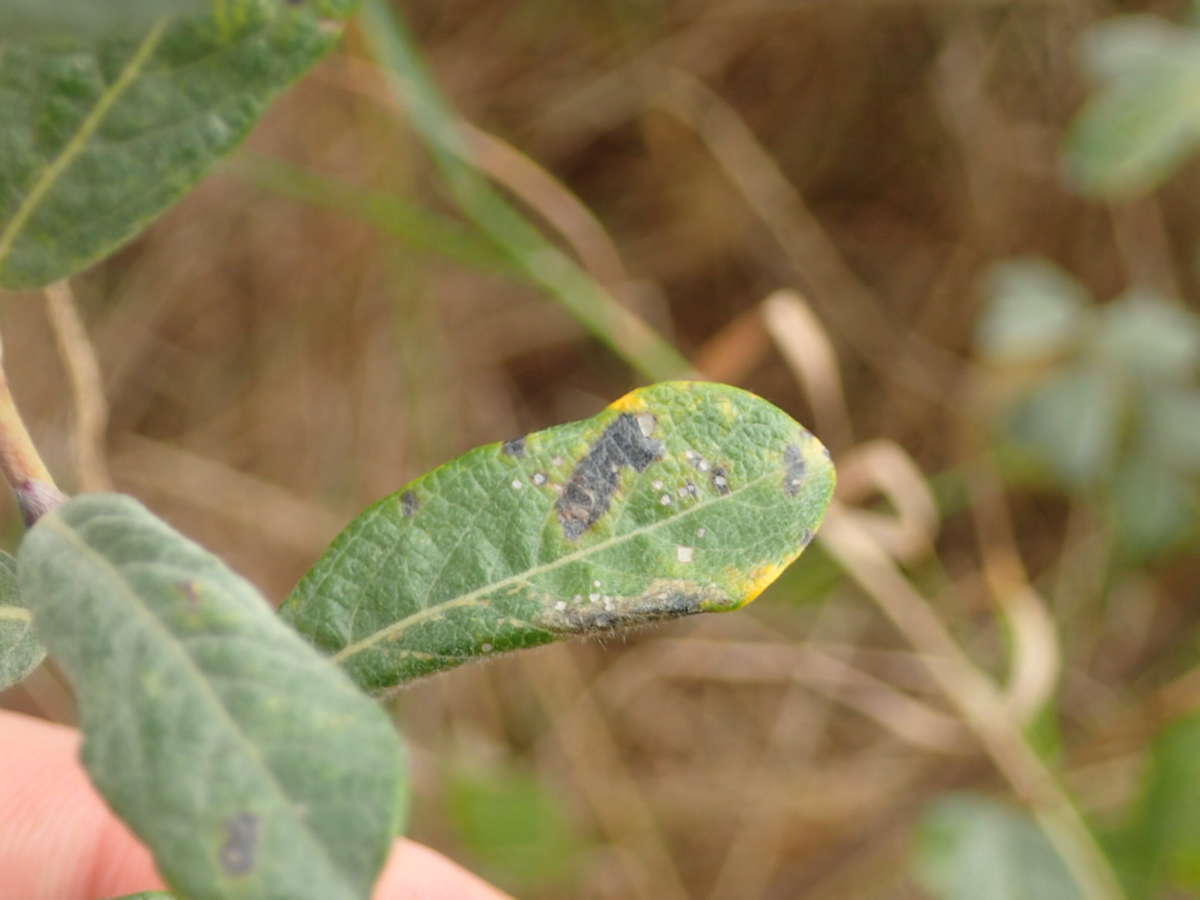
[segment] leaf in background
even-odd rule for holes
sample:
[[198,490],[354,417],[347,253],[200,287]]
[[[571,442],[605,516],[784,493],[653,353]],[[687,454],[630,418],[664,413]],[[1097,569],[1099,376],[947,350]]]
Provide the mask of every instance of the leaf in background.
[[1025,815],[984,797],[966,794],[944,796],[935,801],[926,812],[919,826],[915,864],[919,881],[938,900],[1071,900],[1082,897],[1069,873],[1052,847],[1034,822]]
[[1119,384],[1109,373],[1093,367],[1075,367],[1061,371],[1031,392],[1015,410],[1009,421],[1010,436],[1020,446],[1035,454],[1070,488],[1090,487],[1111,472],[1116,455],[1122,412],[1122,398]]
[[540,888],[543,893],[552,884],[560,885],[575,867],[579,842],[572,833],[570,822],[558,796],[532,773],[512,768],[495,768],[486,770],[468,769],[455,772],[450,779],[448,789],[449,815],[464,846],[473,856],[482,875],[498,885],[519,895]]
[[246,135],[271,99],[334,45],[339,33],[324,16],[348,14],[350,0],[308,0],[297,5],[280,0],[226,0],[219,14],[155,23],[136,38],[59,39],[0,43],[0,288],[36,288],[80,270],[130,239],[179,197]]
[[736,609],[752,600],[800,553],[818,527],[834,488],[834,471],[823,446],[788,416],[757,396],[724,385],[674,381],[634,391],[593,418],[474,450],[374,505],[352,522],[300,583],[281,609],[283,617],[342,664],[358,684],[374,693],[481,656],[543,644],[563,636],[595,633],[699,612]]
[[1195,526],[1199,508],[1196,487],[1155,459],[1142,456],[1125,460],[1117,472],[1112,491],[1112,501],[1116,535],[1123,549],[1137,559],[1144,559],[1174,547],[1189,537]]
[[0,690],[13,685],[24,679],[44,658],[45,652],[33,629],[31,612],[21,603],[18,588],[16,562],[12,556],[0,550]]
[[1175,470],[1200,474],[1200,388],[1185,389],[1161,388],[1149,393],[1145,400],[1147,404],[1145,426],[1138,435],[1145,447],[1145,452]]
[[103,4],[92,0],[2,0],[3,36],[0,40],[15,38],[23,40],[34,37],[88,36],[126,34],[150,27],[154,22],[167,15],[204,13],[212,9],[214,0],[107,0]]
[[1147,291],[1134,289],[1101,308],[1099,323],[1090,351],[1100,364],[1152,382],[1178,382],[1191,380],[1200,364],[1200,317]]
[[178,900],[175,896],[166,892],[156,891],[142,892],[130,895],[125,895],[115,900]]
[[1131,826],[1118,839],[1118,852],[1131,876],[1139,883],[1140,895],[1150,897],[1165,896],[1164,888],[1193,891],[1200,890],[1200,716],[1192,715],[1169,726],[1154,742],[1149,769]]
[[350,900],[366,899],[395,832],[404,782],[399,742],[384,712],[283,624],[254,588],[203,549],[179,535],[129,497],[84,494],[43,517],[25,538],[19,554],[19,582],[49,651],[67,671],[80,699],[86,769],[108,802],[152,850],[166,882],[190,900]]
[[1085,52],[1089,64],[1105,76],[1099,90],[1079,114],[1068,137],[1066,152],[1069,174],[1083,191],[1105,196],[1123,196],[1150,190],[1167,177],[1173,168],[1200,145],[1200,37],[1193,31],[1155,23],[1145,16],[1130,22],[1118,20],[1093,28]]
[[976,344],[987,361],[1002,363],[1038,362],[1062,353],[1078,340],[1091,303],[1088,293],[1078,282],[1056,265],[1040,258],[1022,258],[1004,262],[993,267],[988,274],[986,289],[987,301],[977,332]]

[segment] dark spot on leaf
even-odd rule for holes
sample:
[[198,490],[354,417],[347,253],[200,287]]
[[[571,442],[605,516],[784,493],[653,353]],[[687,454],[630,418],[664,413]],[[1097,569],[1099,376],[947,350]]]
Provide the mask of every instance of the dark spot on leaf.
[[569,605],[563,609],[545,609],[536,624],[558,633],[584,634],[638,626],[698,613],[706,602],[724,605],[729,599],[716,589],[691,582],[675,581],[664,581],[654,584],[645,594],[638,596],[606,596],[600,601],[578,606]]
[[799,492],[804,479],[806,467],[800,448],[795,445],[788,445],[784,452],[784,488],[786,493],[791,496],[796,496]]
[[521,437],[510,440],[504,442],[502,446],[503,452],[511,456],[521,458],[525,453],[525,438]]
[[416,512],[420,505],[419,501],[413,491],[407,490],[401,494],[401,501],[402,511],[404,516],[411,516]]
[[226,819],[224,823],[226,838],[219,852],[219,858],[222,869],[229,875],[237,876],[249,874],[255,867],[259,838],[260,819],[256,815],[243,812]]
[[713,486],[720,495],[726,495],[730,493],[730,489],[728,475],[723,466],[717,466],[712,469],[711,481]]
[[628,466],[640,473],[663,454],[663,444],[644,435],[635,415],[624,413],[608,426],[587,454],[575,468],[556,504],[557,513],[565,535],[569,539],[576,539],[596,523],[607,511],[618,483],[620,468]]

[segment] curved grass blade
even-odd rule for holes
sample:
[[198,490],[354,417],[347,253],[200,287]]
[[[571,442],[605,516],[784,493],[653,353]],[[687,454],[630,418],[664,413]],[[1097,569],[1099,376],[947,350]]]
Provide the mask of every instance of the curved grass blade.
[[556,427],[512,441],[480,447],[426,475],[365,511],[336,540],[285,602],[281,615],[342,665],[362,688],[379,694],[417,677],[499,652],[542,644],[564,636],[596,633],[699,612],[737,609],[752,600],[800,553],[818,527],[834,488],[834,470],[824,447],[786,414],[752,394],[725,385],[674,381],[632,392],[592,419]]
[[384,712],[280,621],[254,588],[197,545],[180,536],[129,497],[84,494],[43,517],[25,539],[19,554],[20,585],[47,647],[68,674],[78,694],[84,735],[83,762],[106,800],[153,851],[161,874],[179,895],[195,900],[366,900],[395,833],[404,781],[398,740]]
[[45,657],[45,651],[34,632],[31,613],[21,602],[18,588],[16,560],[9,554],[0,552],[0,690],[21,682]]
[[339,33],[329,19],[349,14],[351,0],[218,0],[211,15],[174,19],[160,18],[133,38],[97,36],[87,40],[64,38],[0,42],[0,287],[17,289],[38,287],[78,271],[127,241],[191,187],[212,164],[238,144],[273,98],[333,46]]

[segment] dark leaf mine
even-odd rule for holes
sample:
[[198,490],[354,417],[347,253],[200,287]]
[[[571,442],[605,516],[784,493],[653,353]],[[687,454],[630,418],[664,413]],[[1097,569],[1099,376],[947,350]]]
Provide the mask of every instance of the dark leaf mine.
[[793,444],[789,444],[784,451],[784,490],[790,496],[797,496],[803,483],[806,469],[805,464],[800,448]]
[[402,493],[401,500],[403,515],[407,517],[411,516],[416,512],[420,505],[419,501],[413,491],[407,490]]
[[635,627],[695,614],[701,611],[706,604],[727,605],[730,598],[714,586],[680,581],[661,581],[653,584],[643,595],[605,597],[603,602],[590,603],[582,607],[569,607],[560,611],[555,608],[544,610],[537,620],[538,625],[559,634],[592,634],[596,632]]
[[522,437],[505,441],[502,445],[503,452],[511,456],[519,458],[525,455],[525,439]]
[[663,444],[645,434],[637,416],[625,412],[606,428],[592,448],[576,467],[556,503],[556,510],[565,535],[570,540],[576,539],[595,524],[607,511],[617,487],[621,469],[627,466],[640,473],[663,455]]
[[254,869],[259,835],[259,817],[249,813],[241,813],[227,819],[225,823],[226,839],[219,852],[220,863],[224,871],[230,875],[236,876],[248,874]]

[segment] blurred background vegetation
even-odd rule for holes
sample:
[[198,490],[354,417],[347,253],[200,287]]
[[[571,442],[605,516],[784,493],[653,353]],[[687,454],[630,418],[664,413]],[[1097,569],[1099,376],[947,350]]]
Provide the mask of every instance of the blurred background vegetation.
[[[275,105],[239,154],[133,244],[72,282],[98,354],[109,408],[102,459],[80,460],[46,308],[12,295],[5,302],[6,366],[40,447],[68,490],[113,480],[280,599],[353,513],[469,447],[589,415],[637,383],[692,371],[758,392],[812,427],[831,449],[842,473],[841,508],[885,551],[914,609],[927,609],[996,682],[1029,741],[1077,800],[1133,896],[1200,897],[1200,668],[1196,669],[1200,458],[1200,168],[1195,161],[1200,44],[1187,4],[1073,0],[597,0],[410,0],[401,6],[446,108],[403,42],[387,51],[406,74],[400,103],[371,65],[370,23]],[[871,559],[832,541],[817,545],[745,612],[680,622],[602,643],[551,647],[434,677],[394,698],[416,777],[412,833],[524,898],[1077,897],[1027,806],[921,659],[934,648],[889,623]],[[70,702],[46,670],[5,702],[69,721]]]

